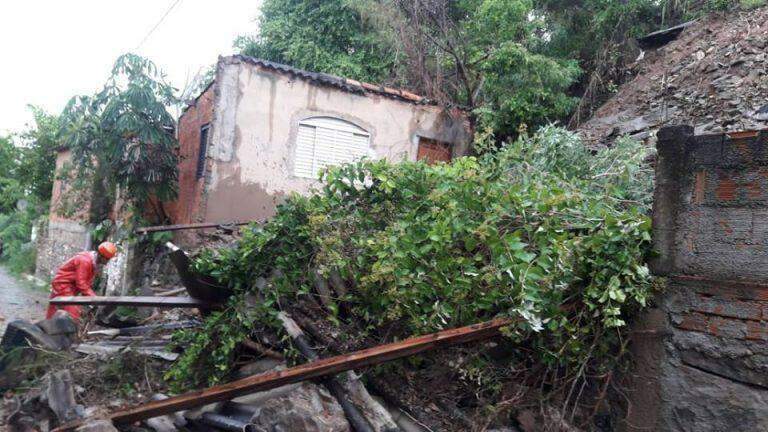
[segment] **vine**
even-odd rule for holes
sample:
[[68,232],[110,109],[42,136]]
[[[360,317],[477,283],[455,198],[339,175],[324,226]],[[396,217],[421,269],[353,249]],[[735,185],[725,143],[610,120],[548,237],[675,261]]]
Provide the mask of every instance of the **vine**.
[[[260,329],[280,330],[274,316],[288,305],[312,294],[315,271],[326,277],[336,273],[352,287],[345,298],[336,300],[350,311],[341,315],[333,307],[327,319],[358,329],[382,340],[387,337],[377,329],[396,329],[397,339],[481,321],[501,315],[523,318],[505,333],[516,346],[525,348],[511,360],[510,370],[524,369],[523,365],[540,364],[552,373],[568,369],[570,378],[557,387],[568,403],[574,382],[611,371],[617,365],[625,338],[628,319],[647,303],[653,289],[645,261],[650,249],[650,221],[648,217],[652,176],[644,162],[648,151],[634,141],[620,140],[616,147],[592,153],[572,133],[549,127],[532,137],[524,136],[495,152],[434,165],[417,162],[364,161],[328,169],[322,176],[322,189],[309,197],[291,196],[266,225],[250,227],[235,248],[204,252],[195,262],[196,271],[213,276],[236,291],[226,310],[209,317],[203,331],[179,335],[186,352],[167,376],[178,388],[225,380],[237,357],[239,343]],[[466,366],[462,373],[469,379],[502,379],[482,361]],[[493,137],[486,133],[479,136],[477,146],[493,146]],[[549,375],[538,371],[525,379],[539,382]]]

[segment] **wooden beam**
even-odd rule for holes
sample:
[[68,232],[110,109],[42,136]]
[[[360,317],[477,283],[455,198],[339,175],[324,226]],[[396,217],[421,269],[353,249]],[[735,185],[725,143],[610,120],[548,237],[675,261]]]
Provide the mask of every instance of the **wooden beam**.
[[52,298],[48,301],[52,305],[83,305],[106,306],[123,306],[146,307],[173,308],[203,308],[210,309],[219,305],[207,302],[190,297],[167,297],[145,296],[63,296]]
[[[499,334],[501,328],[509,325],[514,321],[504,318],[499,318],[490,321],[412,338],[405,340],[311,362],[283,370],[272,371],[202,390],[191,392],[159,401],[154,401],[111,414],[107,418],[117,424],[125,424],[231,399],[247,394],[268,390],[290,384],[395,360],[438,348],[490,338]],[[76,422],[61,426],[54,430],[60,432],[73,431],[81,424]]]
[[247,225],[257,221],[249,221],[245,222],[211,222],[201,223],[181,224],[143,227],[135,229],[136,234],[143,234],[155,232],[174,231],[194,229],[199,229],[223,227],[235,227]]

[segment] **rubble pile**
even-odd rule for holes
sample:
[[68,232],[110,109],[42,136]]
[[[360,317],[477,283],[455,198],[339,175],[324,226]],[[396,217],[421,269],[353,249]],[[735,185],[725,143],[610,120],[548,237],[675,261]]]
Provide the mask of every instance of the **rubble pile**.
[[627,135],[654,146],[656,130],[665,125],[676,124],[694,124],[696,134],[702,134],[764,129],[768,127],[768,6],[755,10],[725,15],[713,14],[686,27],[677,39],[657,49],[643,52],[634,66],[635,78],[621,86],[616,94],[594,113],[593,118],[578,127],[579,133],[594,146],[610,145],[616,138]]

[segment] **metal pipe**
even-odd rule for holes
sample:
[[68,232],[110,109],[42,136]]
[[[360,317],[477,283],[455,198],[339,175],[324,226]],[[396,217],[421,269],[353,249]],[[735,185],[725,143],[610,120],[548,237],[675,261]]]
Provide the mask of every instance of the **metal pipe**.
[[225,431],[240,432],[246,432],[255,431],[255,425],[231,418],[223,415],[211,413],[204,413],[200,419],[201,422],[209,426],[215,427]]
[[244,419],[250,420],[253,416],[256,410],[256,408],[250,405],[229,401],[222,407],[221,413],[234,418],[241,419],[246,420]]

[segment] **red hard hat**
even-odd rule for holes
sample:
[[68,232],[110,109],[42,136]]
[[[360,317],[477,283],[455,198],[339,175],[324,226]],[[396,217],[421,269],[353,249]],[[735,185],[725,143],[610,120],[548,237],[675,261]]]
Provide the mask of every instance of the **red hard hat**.
[[98,251],[101,256],[108,260],[112,258],[116,255],[118,251],[116,245],[111,242],[102,242],[98,247]]

